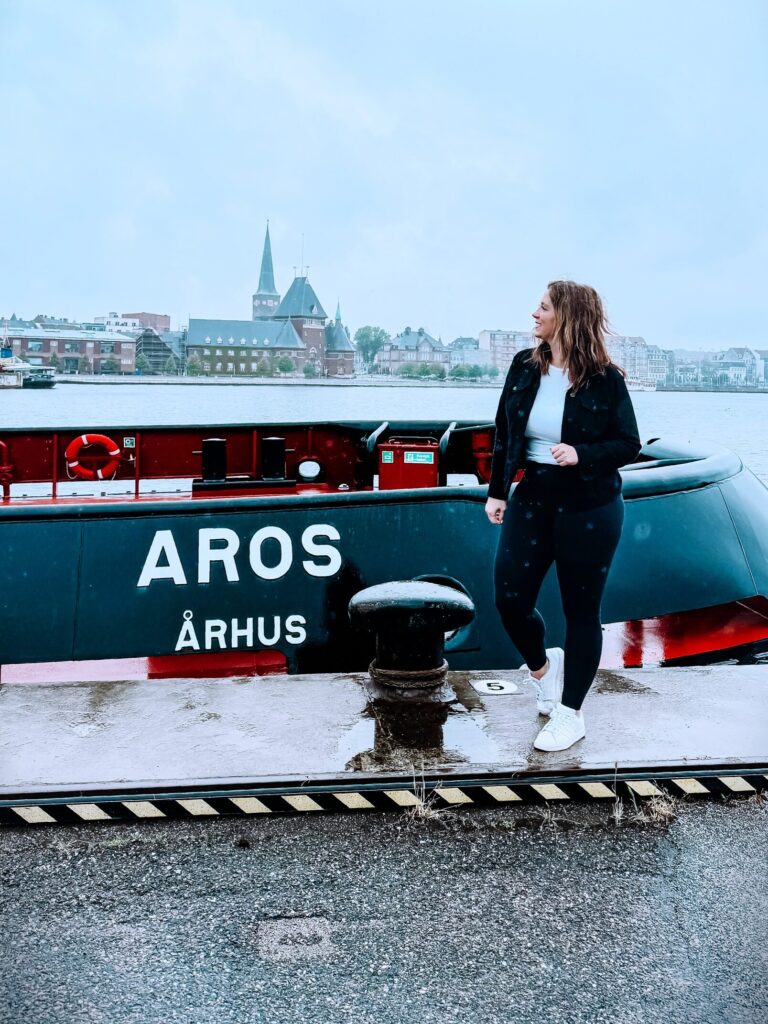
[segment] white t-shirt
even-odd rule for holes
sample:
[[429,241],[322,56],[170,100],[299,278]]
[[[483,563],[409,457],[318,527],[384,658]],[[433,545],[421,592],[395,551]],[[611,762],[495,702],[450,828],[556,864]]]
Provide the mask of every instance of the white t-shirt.
[[525,434],[527,440],[526,459],[537,462],[558,465],[549,449],[561,441],[561,431],[566,393],[570,386],[570,379],[566,368],[558,368],[550,365],[548,374],[542,374],[539,387],[526,425]]

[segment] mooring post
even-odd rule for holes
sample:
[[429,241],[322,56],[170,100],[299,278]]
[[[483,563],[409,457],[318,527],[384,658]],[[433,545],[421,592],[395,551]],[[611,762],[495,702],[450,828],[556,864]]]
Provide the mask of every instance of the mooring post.
[[444,655],[445,633],[468,624],[475,615],[474,604],[468,595],[451,587],[424,581],[405,580],[376,585],[355,594],[349,603],[348,611],[352,622],[376,634],[376,656],[369,666],[369,673],[374,682],[398,690],[440,688],[448,668]]

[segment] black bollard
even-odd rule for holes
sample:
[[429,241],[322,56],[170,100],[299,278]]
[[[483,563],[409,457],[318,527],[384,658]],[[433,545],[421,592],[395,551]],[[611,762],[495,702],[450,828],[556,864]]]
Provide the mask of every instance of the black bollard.
[[273,436],[261,438],[261,475],[264,480],[284,480],[286,464],[285,459],[285,438]]
[[352,622],[374,632],[376,637],[376,656],[369,666],[369,672],[374,682],[397,689],[415,689],[436,688],[441,685],[448,668],[444,655],[445,633],[465,625],[474,618],[474,603],[465,593],[447,586],[421,581],[406,580],[377,585],[358,592],[349,603],[348,612]]
[[227,462],[226,439],[218,438],[202,439],[202,465],[201,476],[203,481],[225,481],[227,477]]

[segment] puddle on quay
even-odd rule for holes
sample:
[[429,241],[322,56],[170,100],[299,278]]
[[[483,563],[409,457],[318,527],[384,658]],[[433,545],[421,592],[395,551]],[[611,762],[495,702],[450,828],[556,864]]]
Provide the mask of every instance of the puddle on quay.
[[338,751],[348,771],[400,769],[414,766],[433,767],[470,763],[497,763],[501,757],[498,745],[486,732],[486,717],[481,705],[474,702],[472,710],[467,710],[455,696],[453,700],[427,702],[380,700],[370,700],[361,717],[340,739]]

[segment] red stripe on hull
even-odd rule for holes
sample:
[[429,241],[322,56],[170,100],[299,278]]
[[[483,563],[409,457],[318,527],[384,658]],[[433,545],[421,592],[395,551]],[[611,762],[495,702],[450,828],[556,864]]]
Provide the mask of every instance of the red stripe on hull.
[[609,624],[604,627],[604,641],[600,667],[608,669],[638,667],[722,651],[768,640],[768,598],[756,596],[747,599],[709,608],[680,612],[658,617]]
[[94,682],[173,678],[223,678],[283,674],[287,673],[286,658],[280,651],[241,651],[177,655],[158,657],[39,663],[5,666],[0,669],[0,682],[7,683]]

